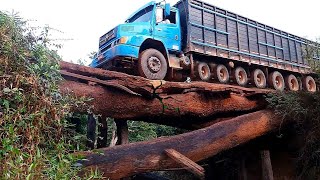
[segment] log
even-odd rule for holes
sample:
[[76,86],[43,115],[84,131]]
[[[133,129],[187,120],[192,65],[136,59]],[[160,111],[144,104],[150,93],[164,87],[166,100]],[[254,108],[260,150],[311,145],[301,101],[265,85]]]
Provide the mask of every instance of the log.
[[165,153],[176,162],[187,169],[189,171],[195,175],[200,179],[204,179],[205,177],[205,172],[204,168],[199,165],[191,160],[180,153],[173,149],[167,149],[166,148]]
[[219,84],[200,82],[194,82],[190,83],[180,82],[153,81],[141,77],[131,76],[126,74],[81,66],[64,62],[61,62],[62,73],[65,78],[60,84],[60,89],[62,93],[72,93],[80,98],[84,96],[95,99],[90,103],[94,106],[93,113],[107,117],[111,117],[120,120],[137,120],[181,127],[182,128],[191,128],[190,124],[203,123],[220,117],[233,116],[262,109],[266,106],[263,95],[269,92],[268,90],[255,89]]
[[229,120],[217,123],[209,127],[176,136],[156,139],[151,141],[129,144],[121,146],[116,146],[111,148],[99,149],[99,153],[91,152],[84,152],[80,153],[87,160],[79,162],[85,167],[84,170],[91,170],[97,168],[104,173],[104,176],[113,179],[117,179],[130,176],[139,173],[180,167],[177,163],[165,154],[165,149],[174,149],[193,161],[196,162],[206,159],[215,155],[220,152],[234,147],[249,141],[265,134],[279,127],[281,123],[281,119],[275,117],[271,111],[264,110],[245,115]]

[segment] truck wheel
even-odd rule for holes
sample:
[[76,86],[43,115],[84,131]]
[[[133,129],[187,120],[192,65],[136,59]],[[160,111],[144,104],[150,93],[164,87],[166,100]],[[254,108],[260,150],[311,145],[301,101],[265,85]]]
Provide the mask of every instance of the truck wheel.
[[241,67],[237,67],[234,72],[234,76],[236,81],[238,85],[242,86],[246,86],[248,82],[248,76],[246,70]]
[[298,91],[300,88],[299,82],[295,75],[292,74],[286,77],[286,82],[285,80],[287,88],[291,91]]
[[138,67],[139,75],[146,78],[153,80],[163,80],[165,77],[167,73],[167,62],[165,58],[162,53],[157,50],[153,49],[146,49],[148,50],[144,50],[140,55],[138,62]]
[[202,62],[202,64],[201,62],[198,66],[198,73],[201,80],[205,81],[209,81],[211,77],[211,72],[209,67],[207,63]]
[[266,82],[266,77],[263,71],[259,69],[255,69],[253,73],[252,74],[252,78],[253,82],[257,88],[266,88],[267,80]]
[[283,91],[285,87],[284,79],[281,73],[277,71],[272,72],[269,76],[269,85],[274,88],[274,89],[279,91]]
[[227,67],[221,64],[219,64],[216,69],[216,73],[215,75],[218,80],[220,83],[224,83],[224,84],[229,82],[229,78],[230,78],[228,70],[229,69],[225,68]]
[[308,91],[309,92],[316,92],[317,87],[316,84],[316,83],[313,77],[309,76],[308,76],[304,78],[303,79],[303,85],[304,89]]

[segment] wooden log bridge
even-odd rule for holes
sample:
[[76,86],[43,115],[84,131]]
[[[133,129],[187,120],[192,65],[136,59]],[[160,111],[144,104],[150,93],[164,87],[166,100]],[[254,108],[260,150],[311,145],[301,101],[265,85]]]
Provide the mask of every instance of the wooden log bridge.
[[[80,162],[83,166],[85,171],[96,168],[103,172],[106,177],[116,179],[127,177],[138,173],[182,167],[197,175],[200,179],[204,179],[204,170],[196,162],[206,159],[218,153],[249,141],[276,129],[280,126],[280,120],[274,116],[270,110],[264,110],[266,105],[264,95],[273,91],[268,90],[202,82],[177,82],[155,81],[126,74],[87,67],[64,62],[60,62],[61,72],[65,80],[60,83],[60,89],[62,93],[72,93],[79,98],[83,96],[94,99],[88,103],[93,106],[93,113],[99,114],[103,117],[111,117],[120,122],[128,120],[144,121],[197,130],[175,136],[156,139],[150,141],[128,144],[126,138],[122,138],[122,145],[109,148],[103,148],[93,152],[80,152],[79,154],[84,155],[86,160]],[[81,111],[79,108],[74,110]]]

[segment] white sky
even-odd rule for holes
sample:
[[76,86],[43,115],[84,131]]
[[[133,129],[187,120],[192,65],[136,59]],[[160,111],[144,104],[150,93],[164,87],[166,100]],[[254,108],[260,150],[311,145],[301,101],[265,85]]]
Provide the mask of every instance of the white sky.
[[[118,24],[123,23],[128,16],[140,7],[151,0],[93,0],[89,1],[81,0],[10,0],[0,0],[0,10],[19,12],[20,16],[26,19],[32,20],[41,26],[46,24],[53,28],[58,29],[64,33],[56,33],[57,38],[66,39],[74,39],[65,41],[57,42],[64,46],[58,53],[62,56],[64,60],[76,62],[79,59],[86,59],[89,63],[88,54],[93,51],[97,51],[98,47],[98,40],[100,36]],[[258,0],[204,0],[204,1],[219,7],[271,26],[290,33],[313,40],[320,36],[320,0],[306,0],[302,1],[294,0],[266,0],[262,1]],[[178,0],[166,0],[174,5]]]

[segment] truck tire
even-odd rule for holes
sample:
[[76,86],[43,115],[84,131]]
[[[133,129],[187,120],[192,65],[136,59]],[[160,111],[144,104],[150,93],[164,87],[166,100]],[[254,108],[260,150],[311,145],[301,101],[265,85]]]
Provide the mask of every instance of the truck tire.
[[228,83],[230,78],[229,73],[227,67],[221,64],[220,64],[216,67],[215,78],[217,78],[220,83],[224,83],[224,84]]
[[291,91],[298,91],[300,89],[300,85],[298,80],[295,75],[291,74],[288,76],[287,76],[285,81],[286,83],[286,87]]
[[198,68],[197,68],[199,76],[202,81],[209,81],[211,78],[211,73],[210,68],[208,64],[204,62],[201,62],[198,66]]
[[316,83],[313,77],[309,76],[305,77],[303,79],[303,87],[306,91],[311,92],[316,92],[317,88]]
[[263,71],[259,69],[255,69],[252,74],[252,80],[255,85],[258,88],[262,88],[260,89],[266,88],[267,82],[266,77]]
[[236,68],[234,72],[234,77],[238,85],[242,86],[246,86],[248,82],[248,77],[247,73],[244,68],[243,68],[239,66],[239,67]]
[[140,55],[138,61],[138,71],[140,76],[153,80],[163,80],[165,77],[167,73],[167,67],[168,67],[166,58],[164,56],[162,53],[155,49],[145,49]]
[[281,73],[277,71],[272,72],[269,76],[269,85],[274,88],[274,89],[279,91],[283,91],[285,87],[285,84],[284,79]]

